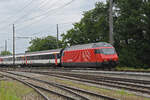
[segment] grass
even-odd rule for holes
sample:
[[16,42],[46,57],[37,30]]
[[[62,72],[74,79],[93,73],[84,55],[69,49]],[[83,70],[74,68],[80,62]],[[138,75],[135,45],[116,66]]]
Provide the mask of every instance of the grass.
[[105,95],[117,98],[121,100],[150,100],[150,98],[147,98],[135,95],[136,94],[129,93],[122,89],[120,90],[116,90],[106,89],[101,87],[93,86],[81,83],[71,81],[67,80],[61,80],[56,78],[54,79],[56,83],[65,84],[63,85],[71,86],[82,89],[89,91],[95,92],[96,93]]
[[34,91],[35,90],[33,90],[30,88],[18,82],[14,81],[0,81],[0,100],[22,100],[22,97],[29,94]]
[[146,69],[142,68],[138,68],[128,67],[123,67],[117,66],[115,69],[118,71],[150,71],[150,68]]

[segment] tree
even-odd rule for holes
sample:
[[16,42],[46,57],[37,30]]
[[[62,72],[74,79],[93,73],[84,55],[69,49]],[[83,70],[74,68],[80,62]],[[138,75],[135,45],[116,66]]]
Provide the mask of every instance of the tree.
[[[56,37],[50,36],[43,38],[37,38],[30,41],[31,46],[27,48],[29,49],[28,50],[29,52],[38,51],[46,50],[55,49],[57,48],[57,44]],[[61,47],[62,47],[61,42],[62,41],[58,41],[58,46]]]
[[97,3],[96,2],[96,6],[95,9],[93,9],[84,13],[83,16],[84,16],[79,23],[75,23],[74,26],[75,27],[71,29],[66,33],[68,34],[63,34],[62,37],[63,37],[63,41],[65,44],[65,45],[69,44],[70,45],[81,44],[94,42],[105,41],[107,42],[108,40],[109,29],[108,22],[108,4],[105,4],[101,2]]
[[120,55],[120,63],[126,66],[133,66],[138,67],[150,66],[149,59],[150,61],[150,58],[146,55],[150,55],[150,48],[148,45],[150,42],[150,38],[149,40],[150,34],[150,30],[149,32],[150,26],[150,19],[149,21],[150,15],[150,3],[145,1],[139,0],[116,0],[116,8],[117,8],[116,12],[118,16],[117,15],[117,19],[115,22],[115,46]]
[[[114,38],[115,42],[114,45],[119,55],[120,63],[122,66],[143,67],[150,66],[150,56],[149,58],[150,52],[150,45],[149,47],[150,41],[150,1],[148,0],[114,0],[114,11],[113,15],[114,19]],[[103,41],[108,42],[109,27],[108,26],[108,11],[109,5],[109,1],[105,4],[101,2],[97,3],[96,2],[95,8],[91,10],[84,13],[82,18],[80,22],[74,24],[74,27],[67,32],[67,33],[62,35],[64,44],[65,46],[68,45],[84,44],[85,43],[98,42]]]
[[8,51],[2,51],[0,54],[1,55],[3,56],[8,55],[12,55],[12,53]]

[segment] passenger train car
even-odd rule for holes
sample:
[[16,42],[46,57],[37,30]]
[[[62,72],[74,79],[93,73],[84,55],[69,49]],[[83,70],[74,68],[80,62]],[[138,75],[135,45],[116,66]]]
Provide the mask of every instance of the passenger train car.
[[[30,52],[23,54],[19,54],[15,55],[15,65],[24,66],[43,66],[43,65],[47,66],[52,65],[56,65],[60,64],[60,53],[61,49],[57,49],[55,50],[40,51],[36,52]],[[3,56],[1,57],[0,58],[0,65],[3,66],[9,66],[13,65],[13,56]]]
[[[100,43],[95,43],[79,45],[72,46],[64,49],[59,49],[43,51],[35,52],[30,52],[23,54],[19,54],[15,56],[15,65],[24,66],[41,66],[45,65],[48,66],[53,65],[67,67],[113,67],[117,65],[118,61],[118,57],[116,52],[113,46],[105,42],[98,42]],[[13,65],[13,57],[11,56],[1,56],[0,59],[0,65],[3,66],[9,66]],[[110,66],[107,66],[108,65]]]

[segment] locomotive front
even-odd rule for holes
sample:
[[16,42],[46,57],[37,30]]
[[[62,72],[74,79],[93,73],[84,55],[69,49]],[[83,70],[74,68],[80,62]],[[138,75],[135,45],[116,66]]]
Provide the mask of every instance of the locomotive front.
[[111,45],[107,43],[102,43],[101,45],[97,44],[96,47],[95,51],[95,55],[97,59],[97,62],[98,66],[108,67],[109,68],[115,67],[118,63],[118,56],[116,52],[114,47]]

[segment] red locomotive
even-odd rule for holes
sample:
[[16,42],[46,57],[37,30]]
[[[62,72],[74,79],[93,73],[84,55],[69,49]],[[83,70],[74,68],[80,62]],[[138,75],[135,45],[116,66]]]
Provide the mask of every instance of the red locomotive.
[[[24,65],[31,66],[40,66],[44,65],[48,66],[53,65],[57,65],[65,67],[103,67],[107,68],[116,66],[118,62],[118,57],[116,52],[113,46],[105,42],[98,42],[100,43],[95,43],[79,45],[72,46],[64,49],[59,49],[43,51],[35,52],[31,52],[23,54],[17,54],[15,57],[15,64],[21,66],[26,66]],[[6,66],[10,66],[13,65],[13,57],[11,56],[1,56],[0,59],[0,65]]]
[[62,54],[61,61],[62,66],[66,66],[70,67],[70,66],[87,67],[106,67],[106,66],[106,65],[110,65],[111,66],[107,66],[108,67],[113,67],[117,65],[118,61],[118,57],[116,52],[113,46],[105,42],[98,42],[100,43],[95,43],[80,45],[72,46],[68,48],[65,49]]

